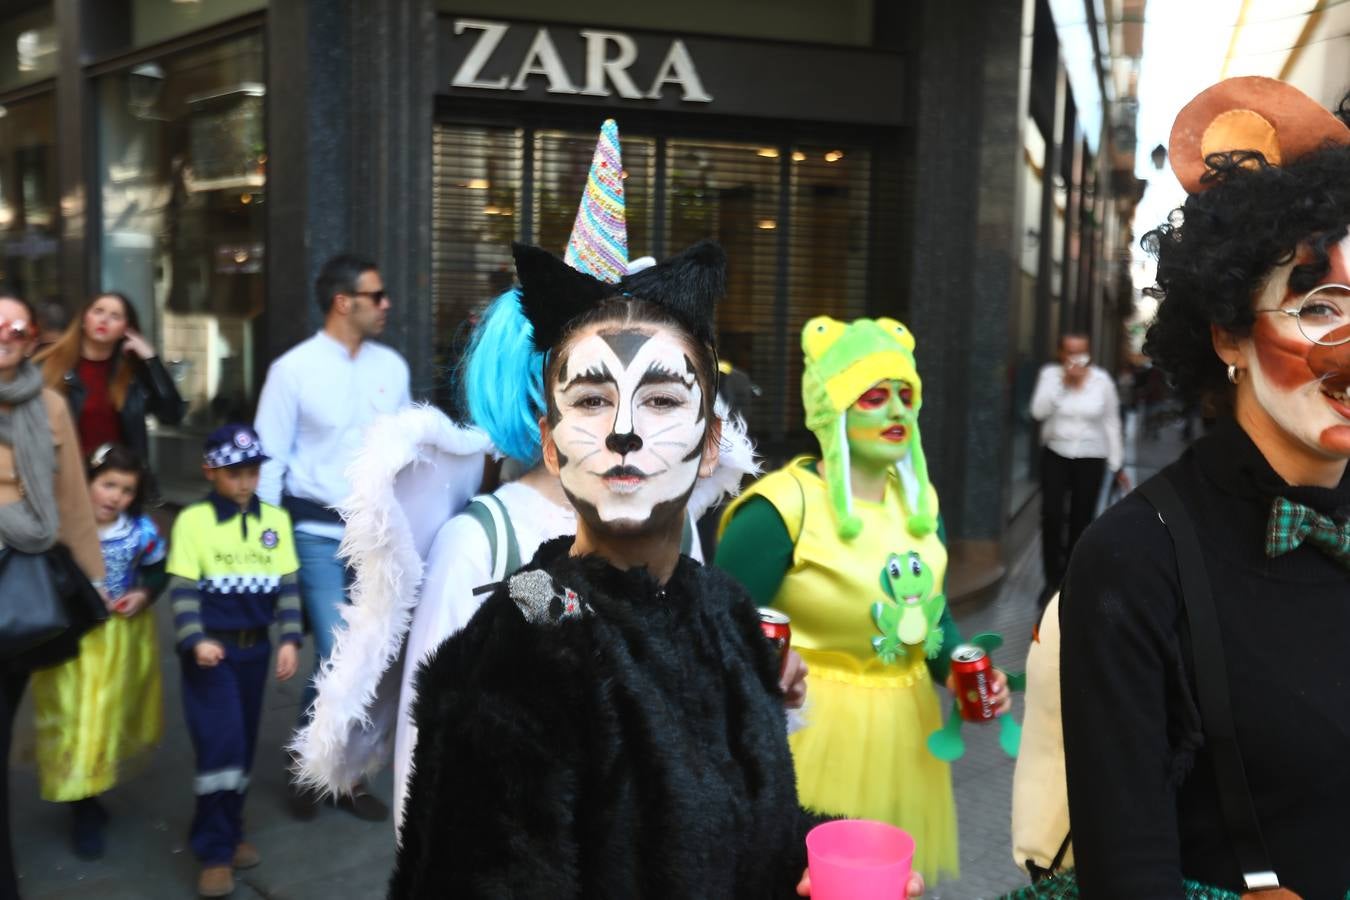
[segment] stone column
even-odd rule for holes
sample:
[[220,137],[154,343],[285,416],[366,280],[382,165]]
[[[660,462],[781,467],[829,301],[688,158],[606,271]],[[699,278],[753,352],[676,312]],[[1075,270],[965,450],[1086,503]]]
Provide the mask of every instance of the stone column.
[[260,336],[265,344],[259,362],[264,365],[319,328],[322,317],[313,295],[313,283],[324,260],[342,250],[361,250],[351,244],[348,202],[349,158],[351,139],[347,90],[352,66],[346,4],[340,0],[291,0],[269,6],[267,22],[268,108],[267,258],[267,304]]
[[914,63],[912,85],[917,127],[909,321],[916,334],[925,398],[921,427],[934,482],[939,490],[953,553],[963,564],[953,566],[949,594],[976,589],[997,579],[1003,572],[1000,543],[1007,514],[1007,458],[1010,446],[1007,373],[1010,317],[1018,287],[1022,225],[1022,129],[1026,117],[1031,3],[1020,0],[924,0],[912,48]]
[[433,0],[352,0],[350,23],[353,35],[349,93],[351,195],[348,202],[353,246],[378,260],[393,302],[386,340],[405,355],[412,370],[414,396],[428,398],[438,374],[433,371],[433,314],[431,281],[432,145],[435,92],[436,15]]

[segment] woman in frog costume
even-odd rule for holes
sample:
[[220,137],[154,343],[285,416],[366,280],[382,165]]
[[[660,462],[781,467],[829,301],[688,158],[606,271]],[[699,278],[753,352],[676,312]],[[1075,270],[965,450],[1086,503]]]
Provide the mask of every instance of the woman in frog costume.
[[[778,608],[791,618],[793,646],[810,666],[811,695],[805,713],[806,725],[790,737],[802,804],[822,812],[887,821],[906,829],[916,840],[915,868],[931,884],[958,873],[957,830],[949,766],[929,753],[925,739],[943,724],[934,683],[947,679],[950,652],[961,640],[942,594],[947,562],[936,493],[930,483],[917,427],[923,387],[914,361],[914,335],[894,318],[861,319],[848,323],[818,316],[804,326],[802,392],[807,425],[820,442],[821,459],[802,455],[750,487],[724,514],[716,563],[739,579],[759,604]],[[1006,697],[1005,682],[999,673],[994,687]]]

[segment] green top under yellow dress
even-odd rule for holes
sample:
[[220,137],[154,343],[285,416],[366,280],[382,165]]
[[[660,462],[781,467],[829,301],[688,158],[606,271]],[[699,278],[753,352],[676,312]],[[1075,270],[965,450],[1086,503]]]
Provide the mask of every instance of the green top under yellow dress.
[[[811,457],[800,457],[751,486],[725,513],[715,563],[739,579],[759,604],[777,607],[791,618],[792,644],[811,669],[804,727],[790,737],[802,805],[826,813],[892,822],[916,838],[915,867],[930,884],[958,875],[957,829],[949,766],[932,756],[926,745],[927,736],[943,724],[933,680],[944,679],[950,651],[960,639],[949,613],[943,612],[943,647],[932,661],[926,660],[923,645],[905,647],[905,655],[888,665],[874,652],[871,639],[878,634],[869,608],[884,597],[881,580],[890,554],[918,553],[934,575],[935,590],[943,590],[948,551],[937,531],[917,539],[906,529],[907,513],[898,476],[892,475],[881,503],[854,500],[854,512],[864,524],[858,536],[847,543],[837,536],[826,487]],[[928,486],[930,509],[937,514],[937,494]]]

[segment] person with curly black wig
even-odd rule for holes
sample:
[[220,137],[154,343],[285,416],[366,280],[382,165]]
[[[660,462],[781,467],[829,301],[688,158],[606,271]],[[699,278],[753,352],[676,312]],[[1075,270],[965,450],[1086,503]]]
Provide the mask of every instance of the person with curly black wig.
[[1274,884],[1305,898],[1345,897],[1350,886],[1345,800],[1350,797],[1350,706],[1345,657],[1350,630],[1350,187],[1350,127],[1289,85],[1263,78],[1234,78],[1208,88],[1181,111],[1171,135],[1172,164],[1189,195],[1183,206],[1142,241],[1159,259],[1154,295],[1162,301],[1144,348],[1184,399],[1204,399],[1221,412],[1217,425],[1171,465],[1087,529],[1073,555],[1060,602],[1062,723],[1074,862],[1075,891],[1097,898],[1230,898]]

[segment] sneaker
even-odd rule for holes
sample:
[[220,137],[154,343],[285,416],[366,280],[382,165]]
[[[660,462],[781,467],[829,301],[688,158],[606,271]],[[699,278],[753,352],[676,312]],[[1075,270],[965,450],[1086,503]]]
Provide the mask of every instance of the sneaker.
[[233,869],[248,869],[258,866],[261,862],[261,855],[255,846],[247,842],[242,842],[237,845],[232,862]]
[[104,856],[105,849],[104,828],[108,819],[108,814],[96,798],[86,798],[72,803],[72,849],[77,857],[87,860],[97,860]]
[[382,801],[370,793],[364,782],[358,782],[352,789],[350,795],[341,796],[337,801],[337,806],[350,812],[358,818],[367,821],[377,822],[386,820],[389,815],[389,807]]
[[204,867],[200,874],[197,887],[199,896],[206,898],[216,898],[229,896],[234,890],[234,880],[231,865],[214,865]]

